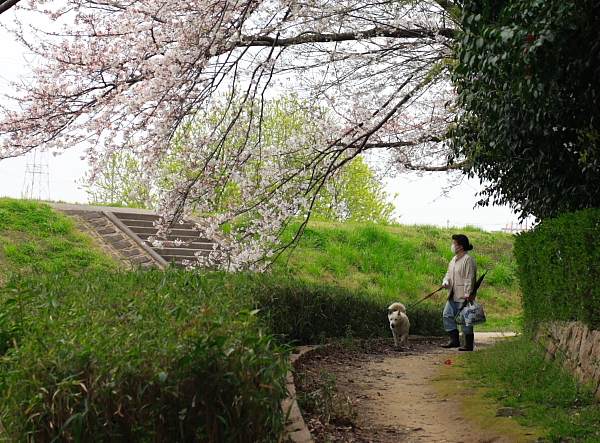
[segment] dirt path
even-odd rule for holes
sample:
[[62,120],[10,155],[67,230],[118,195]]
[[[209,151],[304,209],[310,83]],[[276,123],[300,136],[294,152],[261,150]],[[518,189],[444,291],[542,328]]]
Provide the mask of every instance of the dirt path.
[[[299,361],[296,366],[297,376],[296,389],[311,398],[317,406],[312,412],[310,405],[304,408],[306,421],[316,442],[395,443],[431,443],[436,442],[461,443],[507,443],[511,441],[508,437],[490,434],[481,429],[477,430],[462,416],[454,399],[439,398],[429,380],[447,360],[452,360],[458,352],[457,348],[448,350],[438,347],[445,339],[427,338],[411,339],[410,350],[402,352],[395,350],[388,341],[369,341],[363,349],[352,350],[335,348],[320,350]],[[326,402],[319,398],[319,388],[331,383],[333,377],[338,394],[329,399],[331,406],[318,405]],[[492,341],[485,334],[476,335],[476,347],[488,346]],[[353,417],[352,410],[358,415]]]

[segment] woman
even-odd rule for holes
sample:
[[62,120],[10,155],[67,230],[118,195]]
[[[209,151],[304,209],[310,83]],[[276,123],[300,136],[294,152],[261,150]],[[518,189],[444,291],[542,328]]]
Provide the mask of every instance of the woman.
[[457,234],[452,236],[453,241],[452,250],[455,256],[450,263],[445,277],[443,281],[443,287],[448,290],[448,300],[443,312],[443,317],[444,327],[450,337],[450,341],[441,347],[446,348],[459,347],[459,351],[473,351],[474,341],[474,337],[473,326],[460,325],[466,341],[464,346],[460,346],[459,333],[455,319],[459,311],[465,300],[470,301],[475,290],[476,274],[476,263],[473,257],[467,253],[474,248],[473,247],[466,236],[461,234]]

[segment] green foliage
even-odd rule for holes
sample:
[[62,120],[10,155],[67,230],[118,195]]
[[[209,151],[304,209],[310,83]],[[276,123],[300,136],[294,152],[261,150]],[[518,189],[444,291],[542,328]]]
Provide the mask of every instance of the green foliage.
[[[310,135],[314,126],[313,120],[322,116],[323,110],[310,109],[295,94],[261,102],[246,103],[239,114],[231,116],[230,100],[240,100],[229,96],[223,97],[221,101],[187,121],[173,139],[170,151],[160,166],[179,175],[193,175],[199,172],[193,169],[187,170],[190,165],[190,155],[185,155],[186,163],[182,164],[179,154],[190,149],[187,138],[191,133],[198,137],[207,137],[213,131],[227,133],[227,141],[214,150],[234,155],[246,145],[260,145],[265,152],[277,150],[291,140],[303,140],[295,155],[280,156],[281,165],[273,165],[276,169],[294,163],[302,164],[314,141]],[[389,194],[384,190],[385,186],[361,156],[357,156],[346,164],[333,179],[327,181],[319,190],[311,215],[318,219],[342,221],[349,220],[357,222],[372,221],[380,223],[393,223],[395,206],[387,201]],[[88,172],[80,184],[86,190],[92,204],[146,208],[148,202],[155,198],[155,193],[144,180],[144,170],[139,156],[132,152],[120,152],[113,155],[99,172],[95,172],[94,183],[88,183],[93,172]],[[215,185],[213,212],[219,212],[239,199],[238,185],[229,182],[224,185]],[[245,172],[251,176],[257,164],[247,163]],[[169,182],[154,183],[155,188],[172,186]],[[261,123],[248,123],[259,114]],[[226,181],[227,177],[223,175],[222,180]]]
[[339,221],[364,222],[370,221],[379,223],[390,224],[394,222],[394,216],[395,206],[391,203],[386,201],[390,196],[385,190],[384,184],[377,178],[373,169],[365,162],[361,156],[357,156],[342,169],[334,180],[330,180],[320,193],[312,212],[313,219],[319,219]]
[[[123,207],[147,208],[147,202],[150,198],[151,192],[147,185],[143,182],[144,172],[140,159],[134,153],[126,152],[117,152],[107,160],[107,162],[99,172],[88,171],[79,183],[88,195],[89,204]],[[96,175],[92,184],[90,180],[94,173]]]
[[[297,278],[286,277],[279,275],[253,277],[252,290],[255,294],[256,307],[262,309],[262,314],[269,330],[296,344],[308,344],[323,343],[331,339],[344,338],[358,338],[391,337],[387,317],[389,301],[334,284],[316,283]],[[422,306],[411,311],[411,334],[422,335],[440,335],[444,333],[440,318],[441,307]]]
[[515,339],[502,340],[494,346],[469,355],[466,371],[474,386],[489,388],[489,395],[499,402],[500,406],[517,408],[526,411],[526,415],[512,417],[523,425],[540,427],[546,431],[548,440],[552,442],[597,442],[600,438],[600,431],[597,425],[600,421],[600,407],[592,389],[588,386],[583,386],[571,375],[561,369],[559,361],[548,361],[543,347],[521,336]]
[[243,304],[233,296],[225,275],[215,273],[208,278],[184,272],[149,270],[114,274],[88,273],[80,275],[14,276],[0,292],[3,315],[0,319],[0,326],[13,335],[0,365],[0,418],[8,441],[148,442],[152,441],[189,442],[277,442],[283,434],[284,417],[280,402],[285,396],[288,348],[278,345],[273,336],[264,334],[257,321],[256,312],[243,309]]
[[[385,227],[374,224],[311,223],[287,267],[281,262],[266,274],[191,273],[181,270],[142,270],[127,272],[103,265],[107,260],[84,235],[76,235],[71,220],[41,204],[3,200],[2,241],[13,243],[3,249],[2,266],[10,265],[0,288],[0,417],[4,441],[118,441],[221,441],[225,442],[276,441],[283,435],[284,412],[279,407],[285,392],[287,343],[300,344],[324,343],[334,339],[391,337],[386,314],[390,302],[414,303],[439,285],[451,256],[449,248],[451,231],[434,227]],[[469,236],[476,247],[476,259],[493,267],[497,263],[509,267],[512,236],[469,230]],[[410,307],[411,334],[443,335],[441,317],[444,296]],[[4,252],[12,248],[35,251],[42,266],[20,269],[12,255]],[[510,289],[484,285],[480,295],[489,308],[497,292],[511,310],[515,303],[502,292]],[[86,260],[66,260],[75,252]]]
[[461,23],[462,30],[455,51],[456,65],[452,74],[458,90],[459,111],[454,127],[450,132],[454,153],[451,161],[465,161],[464,170],[470,176],[478,176],[486,185],[480,205],[493,203],[508,204],[523,217],[530,215],[543,219],[586,208],[600,206],[599,141],[600,107],[597,102],[600,94],[600,42],[597,31],[600,24],[600,4],[594,0],[494,2],[477,0],[465,2]]
[[518,266],[517,273],[522,290],[524,316],[528,328],[534,329],[542,322],[579,320],[593,329],[600,328],[600,266],[600,209],[589,209],[545,221],[532,231],[518,235],[515,242],[515,254]]

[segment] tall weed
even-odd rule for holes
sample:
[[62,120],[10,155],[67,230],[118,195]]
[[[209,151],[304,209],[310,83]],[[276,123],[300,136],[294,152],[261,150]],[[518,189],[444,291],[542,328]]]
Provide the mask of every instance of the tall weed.
[[5,331],[13,334],[0,364],[0,417],[7,441],[154,442],[275,442],[284,435],[284,415],[280,402],[285,396],[288,347],[279,343],[274,336],[263,332],[255,312],[243,308],[223,275],[216,274],[208,278],[183,272],[165,272],[148,270],[134,273],[63,275],[32,279],[14,277],[2,291],[2,302],[21,300],[24,304],[9,303],[12,313],[4,325]]

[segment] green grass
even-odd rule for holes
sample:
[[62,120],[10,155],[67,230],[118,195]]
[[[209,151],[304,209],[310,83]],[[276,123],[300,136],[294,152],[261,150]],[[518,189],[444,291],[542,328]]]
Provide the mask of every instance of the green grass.
[[74,221],[65,215],[54,211],[48,206],[32,201],[0,198],[0,283],[6,280],[11,273],[20,272],[35,268],[42,272],[53,273],[67,272],[77,273],[87,270],[99,270],[110,272],[118,269],[118,264],[95,245],[90,237],[77,231]]
[[[162,431],[156,420],[169,420],[169,431],[161,436],[175,442],[183,424],[192,430],[199,416],[189,412],[201,407],[192,393],[218,385],[224,388],[213,395],[221,402],[203,404],[203,433],[196,441],[224,441],[222,435],[238,435],[227,441],[259,441],[255,435],[275,436],[282,428],[275,406],[282,391],[287,344],[320,343],[336,339],[391,337],[385,313],[390,302],[416,303],[440,285],[451,257],[450,237],[459,231],[427,226],[381,226],[370,224],[310,223],[302,240],[290,256],[282,257],[267,274],[206,274],[152,270],[123,271],[66,217],[36,202],[0,199],[0,390],[2,399],[0,441],[21,441],[34,425],[42,440],[53,434],[44,426],[50,423],[72,441],[84,441],[85,431],[98,441],[120,441],[101,432],[148,437]],[[463,367],[491,402],[526,409],[523,425],[538,424],[547,430],[550,441],[598,442],[598,410],[590,393],[542,359],[536,347],[521,340],[504,342],[491,349],[462,356]],[[480,272],[490,270],[478,295],[488,314],[488,322],[476,330],[520,330],[521,307],[510,235],[463,228],[473,244]],[[441,335],[441,310],[446,297],[441,293],[409,310],[413,334]],[[118,416],[117,411],[127,417],[126,422],[101,418]],[[267,415],[253,416],[254,409]]]
[[[460,231],[430,226],[382,226],[374,224],[361,224],[310,222],[298,245],[289,256],[282,257],[274,266],[273,273],[289,274],[297,278],[319,283],[329,283],[356,291],[383,304],[399,301],[407,306],[416,303],[440,286],[452,256],[450,248],[452,234],[465,231],[475,248],[471,253],[478,263],[479,275],[485,270],[489,271],[478,294],[478,299],[484,306],[488,315],[488,322],[476,329],[482,331],[514,331],[519,329],[521,312],[519,287],[515,274],[516,263],[512,254],[513,235],[503,233],[492,233],[472,228]],[[445,290],[422,303],[436,309],[445,303]],[[294,229],[287,233],[290,239]]]
[[600,405],[591,388],[582,385],[571,375],[562,370],[559,361],[550,361],[546,359],[545,349],[525,337],[521,336],[514,339],[503,340],[493,347],[460,357],[467,376],[471,379],[474,386],[480,388],[491,401],[498,406],[517,408],[524,411],[525,415],[512,417],[525,427],[537,426],[545,431],[547,442],[600,442]]
[[[290,256],[281,257],[270,272],[275,275],[283,275],[320,285],[340,287],[372,300],[384,309],[392,302],[399,301],[408,306],[417,302],[440,285],[452,255],[450,251],[451,235],[456,231],[430,226],[383,226],[372,224],[354,224],[311,222],[305,232],[300,243]],[[35,268],[41,272],[56,273],[101,270],[113,272],[119,265],[95,246],[89,237],[78,232],[73,221],[65,215],[52,211],[50,207],[32,201],[0,199],[0,283],[13,273]],[[515,277],[515,263],[512,254],[512,235],[500,233],[491,233],[471,228],[466,231],[475,247],[471,254],[476,258],[481,273],[486,268],[489,272],[478,295],[488,314],[488,322],[478,327],[479,331],[494,330],[515,330],[519,329],[521,312],[519,290]],[[441,309],[445,300],[444,290],[417,306],[413,315],[420,318],[424,312]],[[286,234],[292,236],[293,229]]]
[[[439,286],[451,258],[450,239],[453,231],[427,226],[416,227],[312,223],[287,263],[276,263],[268,274],[203,274],[169,270],[124,271],[94,245],[90,238],[78,232],[72,220],[37,202],[0,199],[0,421],[0,441],[49,441],[58,436],[65,441],[188,441],[194,434],[197,441],[269,441],[281,436],[283,416],[277,405],[284,394],[285,357],[289,351],[288,344],[321,343],[334,339],[391,337],[385,313],[391,301],[413,304]],[[491,329],[515,329],[520,311],[511,253],[512,236],[469,230],[468,234],[476,248],[474,256],[490,273],[479,295],[488,310]],[[445,298],[442,294],[410,309],[411,334],[442,335],[441,312]]]

